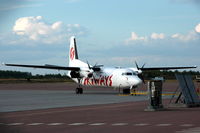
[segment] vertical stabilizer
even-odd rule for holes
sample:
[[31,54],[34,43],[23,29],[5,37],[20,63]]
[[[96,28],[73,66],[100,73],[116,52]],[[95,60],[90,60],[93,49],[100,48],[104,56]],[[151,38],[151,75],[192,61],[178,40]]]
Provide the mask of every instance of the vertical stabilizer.
[[74,36],[73,35],[70,39],[70,43],[69,54],[69,66],[73,66],[73,62],[78,59],[78,54],[77,50],[76,41]]

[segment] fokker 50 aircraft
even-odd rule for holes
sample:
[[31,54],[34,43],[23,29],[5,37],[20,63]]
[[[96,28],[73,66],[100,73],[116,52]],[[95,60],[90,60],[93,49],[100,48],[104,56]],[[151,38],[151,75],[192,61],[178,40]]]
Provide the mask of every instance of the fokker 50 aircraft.
[[68,72],[68,76],[73,80],[78,83],[78,87],[76,88],[76,92],[77,94],[81,94],[83,93],[83,89],[81,88],[82,84],[84,86],[103,86],[117,88],[128,89],[132,89],[137,87],[144,82],[143,76],[142,75],[142,71],[151,70],[162,70],[177,69],[181,69],[196,68],[196,66],[188,67],[155,67],[149,68],[143,67],[145,66],[139,67],[136,62],[136,68],[107,68],[102,65],[97,65],[91,66],[88,62],[86,63],[80,60],[79,59],[78,54],[75,37],[73,35],[70,39],[69,60],[69,65],[68,67],[53,65],[31,65],[11,64],[5,64],[3,65],[9,66],[24,67],[39,68],[48,69],[67,70]]

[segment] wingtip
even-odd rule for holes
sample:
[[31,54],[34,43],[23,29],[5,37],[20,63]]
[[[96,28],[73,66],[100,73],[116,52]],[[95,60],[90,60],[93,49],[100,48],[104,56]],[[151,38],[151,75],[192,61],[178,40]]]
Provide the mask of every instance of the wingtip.
[[3,62],[0,64],[3,66],[5,66],[5,63]]

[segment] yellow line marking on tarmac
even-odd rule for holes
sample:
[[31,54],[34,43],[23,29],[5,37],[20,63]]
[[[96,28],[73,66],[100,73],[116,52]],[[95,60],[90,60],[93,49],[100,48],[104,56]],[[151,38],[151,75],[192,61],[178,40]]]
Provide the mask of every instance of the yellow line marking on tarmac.
[[[147,95],[149,93],[147,92],[143,91],[145,92],[140,91],[138,92],[136,92],[128,94],[118,94],[118,96],[129,96],[132,95],[130,96],[135,95]],[[163,93],[162,96],[166,96],[175,95],[180,95],[176,93],[177,94],[171,93]]]

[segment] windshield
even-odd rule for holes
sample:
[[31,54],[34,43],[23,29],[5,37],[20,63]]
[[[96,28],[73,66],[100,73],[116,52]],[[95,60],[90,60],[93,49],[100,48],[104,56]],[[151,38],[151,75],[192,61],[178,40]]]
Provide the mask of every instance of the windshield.
[[122,73],[122,75],[130,76],[135,75],[134,73],[130,72],[124,72],[126,73]]

